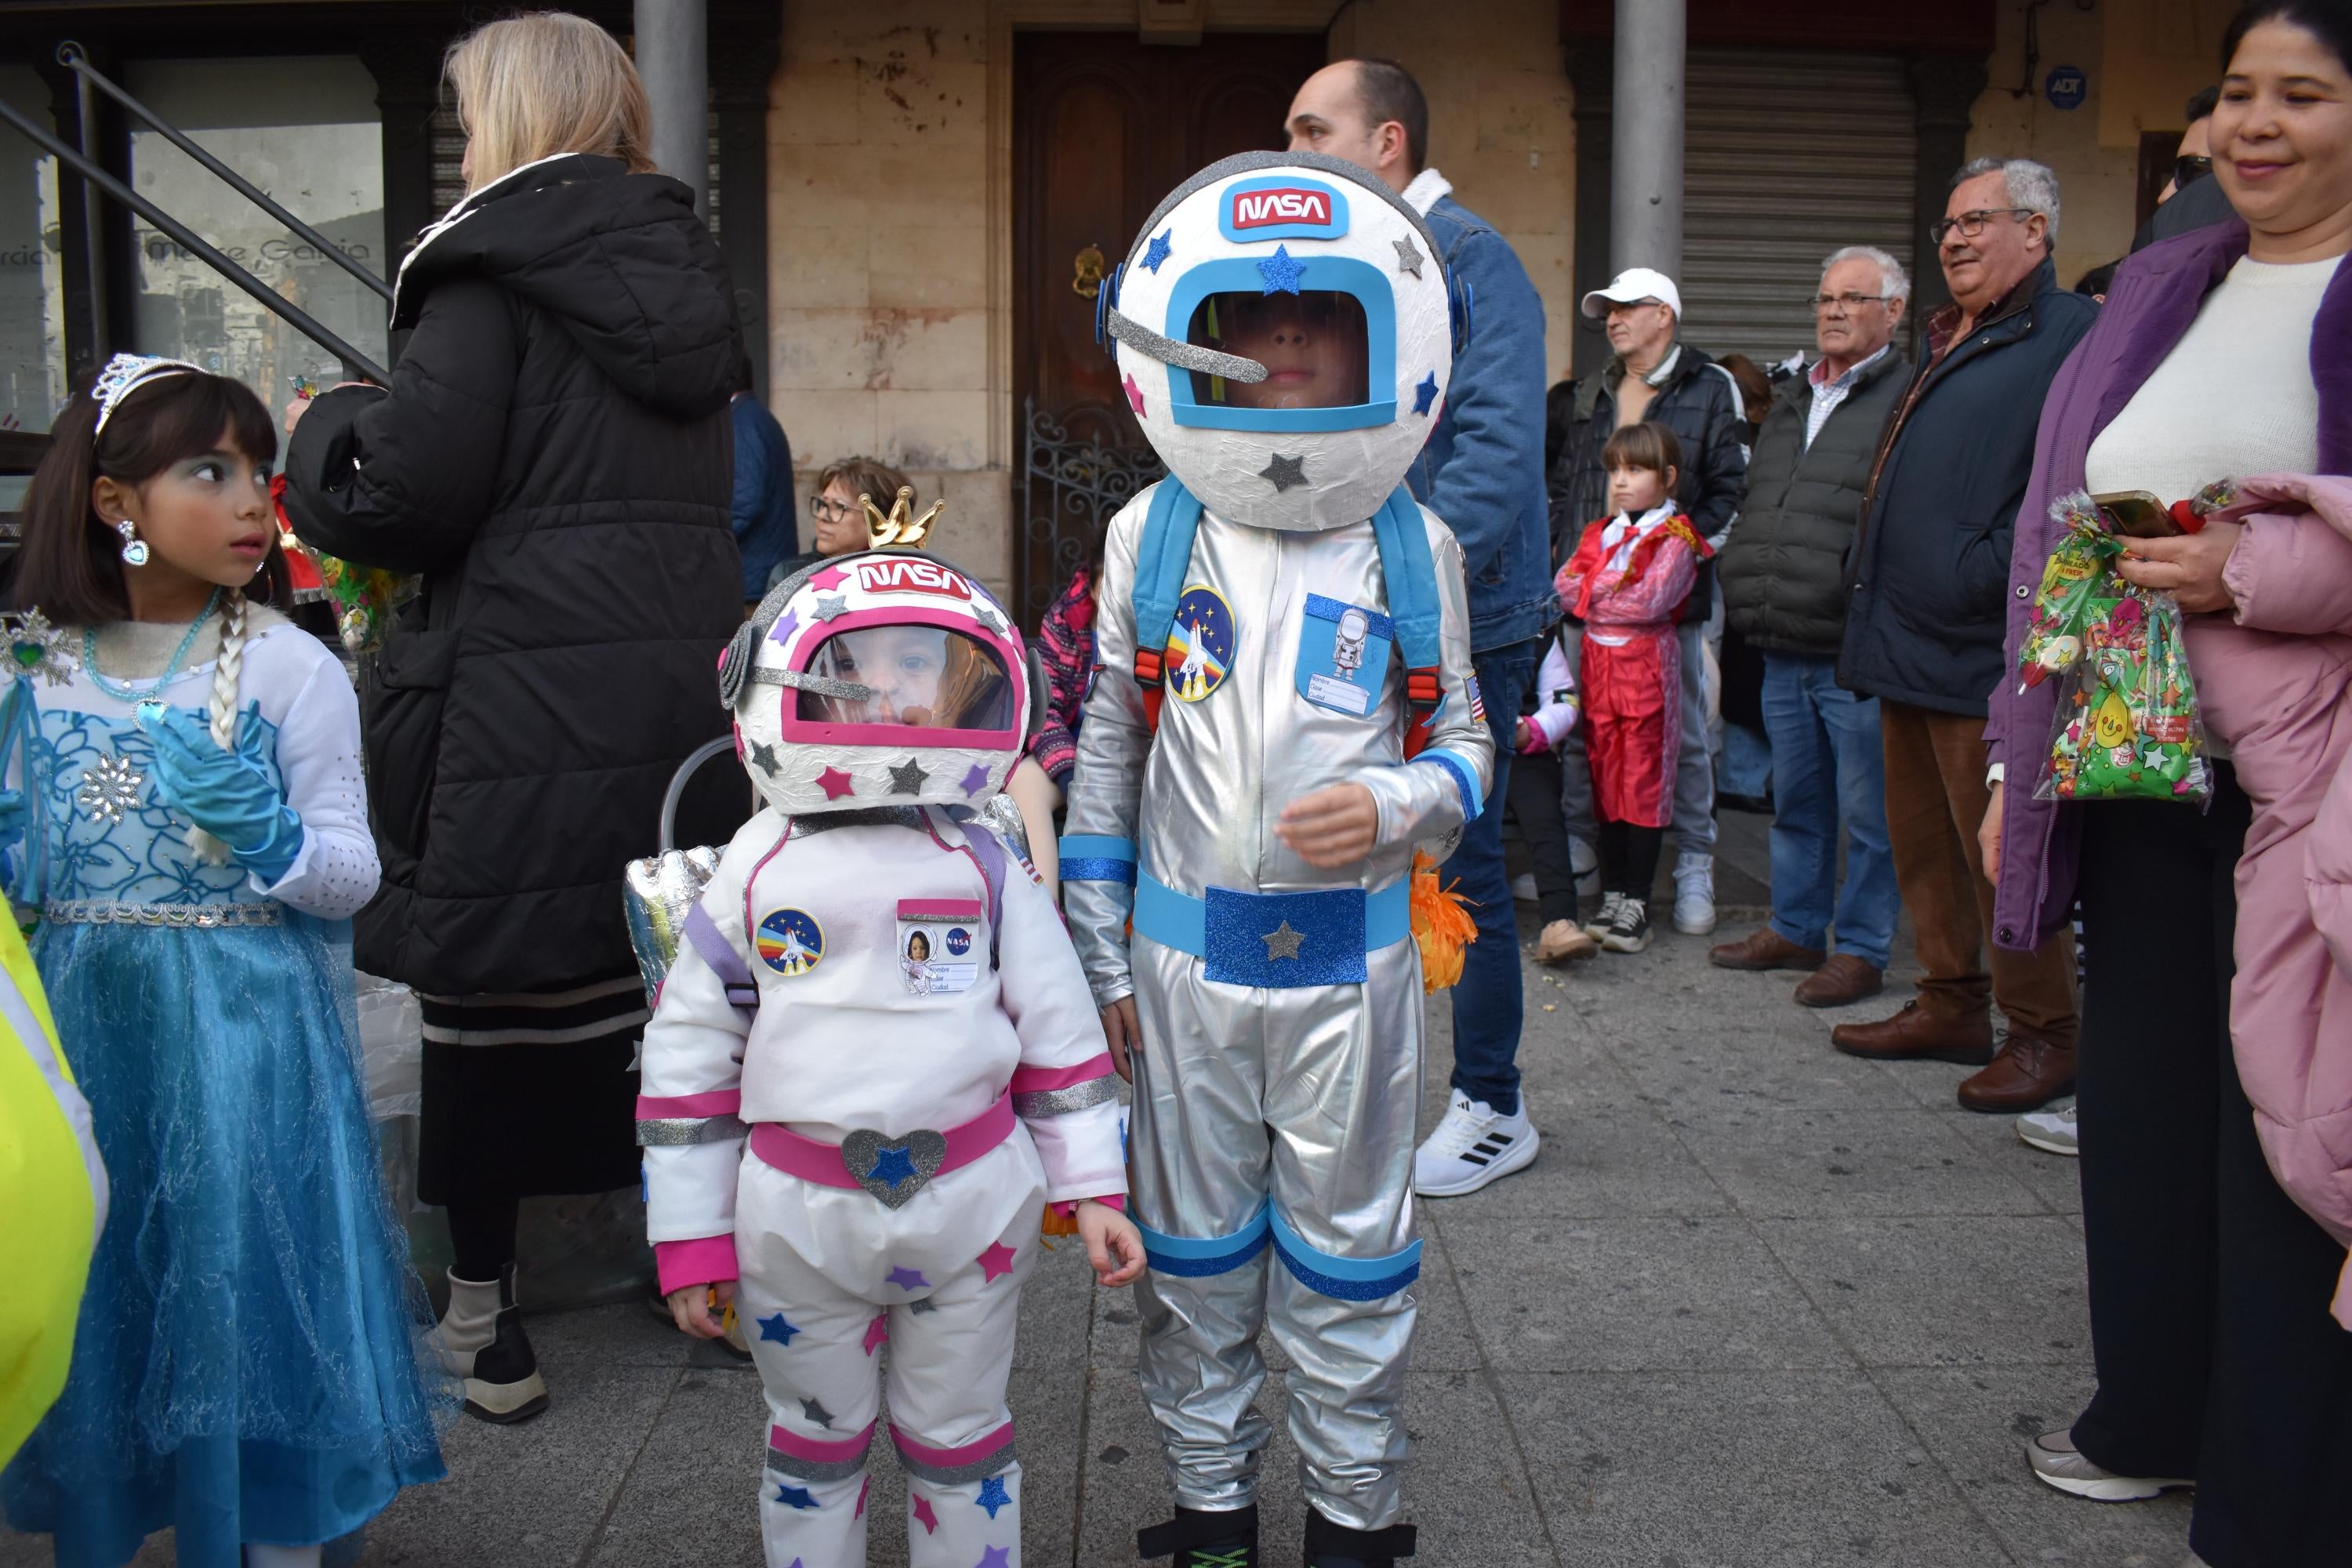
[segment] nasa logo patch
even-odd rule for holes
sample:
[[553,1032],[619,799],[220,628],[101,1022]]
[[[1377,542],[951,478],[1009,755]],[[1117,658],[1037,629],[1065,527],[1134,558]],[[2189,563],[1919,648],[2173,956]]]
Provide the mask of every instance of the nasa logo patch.
[[1234,623],[1228,605],[1215,590],[1203,585],[1189,586],[1179,600],[1164,651],[1163,666],[1166,689],[1183,702],[1198,702],[1215,690],[1226,677],[1234,653]]

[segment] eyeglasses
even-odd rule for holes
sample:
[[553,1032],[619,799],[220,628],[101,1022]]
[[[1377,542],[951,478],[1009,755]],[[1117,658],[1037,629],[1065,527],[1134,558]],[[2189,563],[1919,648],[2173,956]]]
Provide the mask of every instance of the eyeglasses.
[[1817,312],[1826,310],[1834,306],[1839,307],[1850,313],[1866,304],[1884,302],[1891,297],[1885,295],[1864,295],[1851,292],[1835,295],[1823,293],[1811,296],[1808,301]]
[[2033,209],[2008,207],[1969,211],[1958,216],[1938,220],[1928,226],[1932,244],[1940,247],[1948,236],[1956,227],[1965,238],[1973,239],[1979,237],[1990,219],[1999,216],[2009,215],[2023,218],[2033,216]]
[[2177,190],[2210,174],[2212,170],[2212,159],[2209,156],[2183,155],[2177,158],[2174,164],[2173,183]]
[[847,520],[858,515],[859,510],[857,503],[837,501],[824,493],[811,494],[807,499],[810,515],[813,521],[832,521]]

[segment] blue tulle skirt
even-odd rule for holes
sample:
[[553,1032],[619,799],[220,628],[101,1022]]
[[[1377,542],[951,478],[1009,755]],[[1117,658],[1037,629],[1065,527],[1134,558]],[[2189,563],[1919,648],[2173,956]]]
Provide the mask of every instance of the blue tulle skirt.
[[12,1524],[54,1536],[58,1568],[117,1568],[152,1531],[173,1526],[182,1568],[237,1568],[240,1542],[311,1544],[351,1533],[384,1508],[401,1487],[443,1478],[436,1429],[453,1405],[425,1342],[431,1316],[384,1192],[360,1079],[346,929],[288,914],[286,925],[197,930],[110,924],[48,925],[33,944],[62,1042],[90,1105],[113,1195],[93,1262],[65,1394],[0,1480]]

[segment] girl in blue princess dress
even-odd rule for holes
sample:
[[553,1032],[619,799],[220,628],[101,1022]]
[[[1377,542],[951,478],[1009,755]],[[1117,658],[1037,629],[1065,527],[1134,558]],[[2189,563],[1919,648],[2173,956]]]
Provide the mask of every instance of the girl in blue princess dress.
[[430,1317],[383,1186],[360,1081],[347,923],[379,879],[362,780],[356,702],[345,673],[321,644],[268,606],[288,590],[268,485],[277,438],[268,410],[240,384],[173,362],[115,356],[92,393],[61,416],[30,490],[8,631],[15,679],[0,711],[9,758],[0,815],[11,896],[39,921],[32,945],[63,1044],[90,1105],[113,1200],[91,1267],[65,1394],[0,1480],[11,1523],[53,1535],[59,1568],[117,1568],[156,1530],[173,1526],[183,1568],[302,1568],[385,1507],[401,1487],[443,1477],[435,1424],[450,1396],[422,1380],[415,1342]]

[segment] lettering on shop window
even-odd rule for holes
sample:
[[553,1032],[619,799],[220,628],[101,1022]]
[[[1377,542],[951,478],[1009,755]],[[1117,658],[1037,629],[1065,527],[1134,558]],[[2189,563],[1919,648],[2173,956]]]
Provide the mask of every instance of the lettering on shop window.
[[[324,260],[323,252],[308,243],[273,237],[256,248],[235,245],[220,246],[221,252],[234,261],[244,262],[255,257],[268,262],[311,262]],[[142,230],[138,233],[138,246],[150,261],[160,263],[168,260],[195,261],[195,255],[160,231]],[[336,247],[350,259],[364,262],[372,257],[372,248],[362,242]]]

